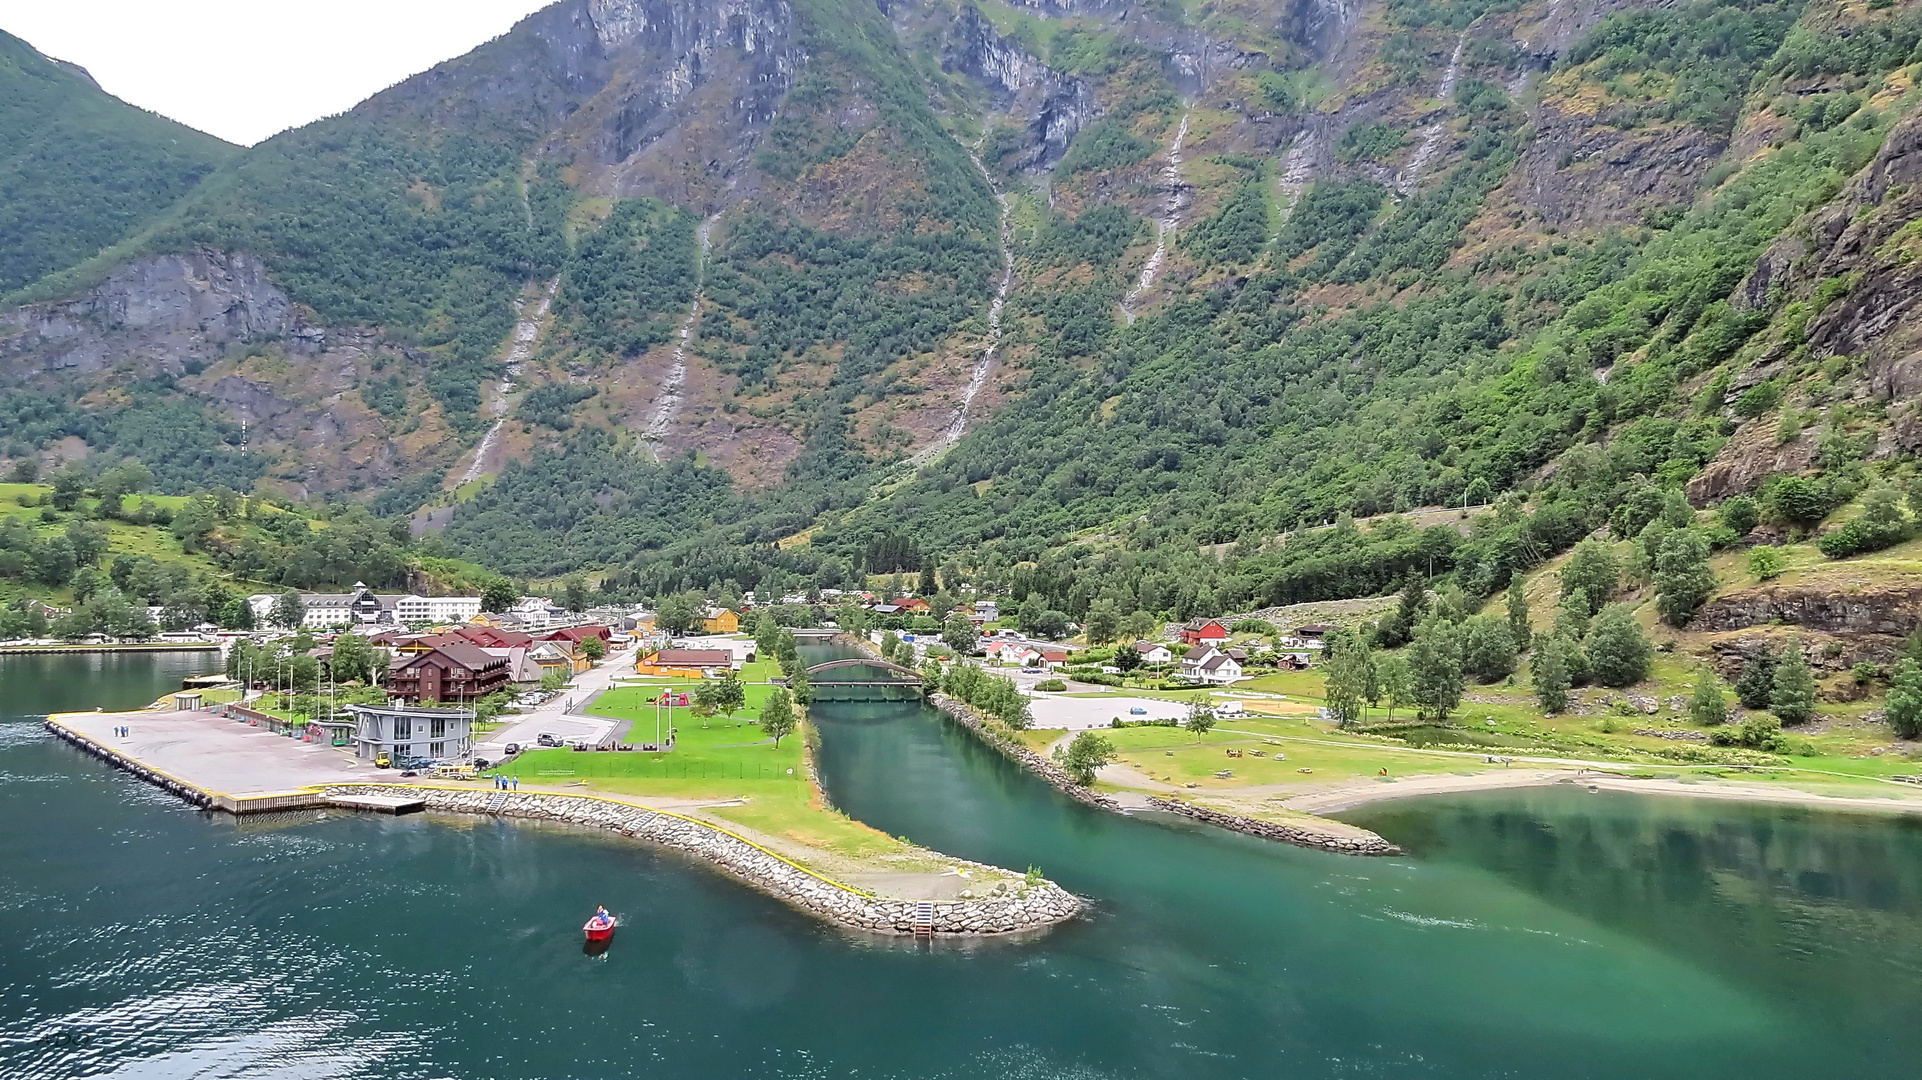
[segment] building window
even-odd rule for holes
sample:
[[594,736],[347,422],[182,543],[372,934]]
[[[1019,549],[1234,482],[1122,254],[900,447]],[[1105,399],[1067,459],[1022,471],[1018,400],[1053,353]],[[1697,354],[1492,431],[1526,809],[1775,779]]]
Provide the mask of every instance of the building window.
[[[437,717],[430,720],[430,737],[436,739],[444,738],[446,731],[446,719]],[[438,756],[438,749],[436,753]]]
[[397,716],[394,720],[394,739],[398,741],[412,738],[412,717],[402,716]]
[[444,742],[433,742],[430,747],[430,756],[437,759],[445,757],[446,751],[446,746]]

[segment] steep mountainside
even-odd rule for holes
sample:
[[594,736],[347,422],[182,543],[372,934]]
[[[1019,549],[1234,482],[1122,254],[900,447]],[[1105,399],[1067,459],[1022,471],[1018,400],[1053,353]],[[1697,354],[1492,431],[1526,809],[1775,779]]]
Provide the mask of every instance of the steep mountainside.
[[23,41],[0,30],[0,193],[0,296],[95,255],[164,210],[232,155],[236,148],[207,135],[129,105],[103,92],[83,69],[44,56]]
[[[1755,490],[1779,528],[1809,529],[1877,483],[1907,483],[1917,441],[1911,274],[1922,4],[1784,0],[1237,0],[1204,6],[1041,0],[562,0],[481,49],[242,155],[113,252],[39,279],[0,325],[9,446],[166,458],[157,416],[210,467],[301,497],[360,491],[505,569],[531,576],[602,567],[613,590],[822,585],[934,563],[1080,616],[1093,602],[1181,615],[1382,591],[1413,569],[1451,574],[1475,598],[1604,524],[1635,536],[1675,489],[1703,504]],[[1516,493],[1467,535],[1391,516],[1421,506],[1491,502]]]

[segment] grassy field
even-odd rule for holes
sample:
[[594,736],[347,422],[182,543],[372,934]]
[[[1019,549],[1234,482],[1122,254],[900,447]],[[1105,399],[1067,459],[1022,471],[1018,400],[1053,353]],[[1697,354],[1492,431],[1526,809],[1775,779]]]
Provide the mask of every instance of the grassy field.
[[[531,785],[574,785],[600,791],[664,799],[725,803],[704,808],[706,814],[811,849],[854,860],[887,860],[891,865],[923,855],[916,848],[831,810],[818,796],[807,776],[805,729],[782,739],[778,748],[758,728],[758,714],[773,687],[763,681],[777,670],[773,664],[752,664],[742,672],[746,686],[747,706],[732,715],[700,719],[687,708],[673,709],[677,740],[671,753],[616,753],[540,750],[525,752],[503,771]],[[589,710],[596,715],[634,721],[631,741],[653,740],[656,701],[663,691],[691,692],[699,681],[659,679],[618,686],[601,695]]]

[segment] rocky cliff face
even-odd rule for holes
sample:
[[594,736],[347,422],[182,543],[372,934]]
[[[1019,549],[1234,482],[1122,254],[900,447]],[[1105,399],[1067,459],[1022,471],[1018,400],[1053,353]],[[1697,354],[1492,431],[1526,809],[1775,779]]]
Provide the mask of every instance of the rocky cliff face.
[[970,77],[991,90],[994,110],[1012,117],[1022,134],[1021,147],[1003,159],[1005,165],[1017,171],[1032,173],[1052,166],[1066,151],[1073,138],[1093,117],[1096,107],[1093,83],[1057,72],[996,31],[974,6],[963,7],[941,56],[943,69]]
[[709,214],[754,189],[753,153],[808,58],[793,7],[784,0],[727,0],[711,5],[681,0],[587,0],[585,7],[600,49],[610,58],[607,82],[549,141],[549,151],[570,158],[590,188],[611,196],[653,195]]
[[259,338],[287,338],[305,342],[322,334],[299,323],[290,298],[270,282],[266,266],[249,255],[205,251],[146,258],[118,268],[102,283],[72,301],[27,306],[0,316],[0,378],[13,382],[49,374],[90,375],[124,367],[144,375],[181,374],[219,359],[229,347]]

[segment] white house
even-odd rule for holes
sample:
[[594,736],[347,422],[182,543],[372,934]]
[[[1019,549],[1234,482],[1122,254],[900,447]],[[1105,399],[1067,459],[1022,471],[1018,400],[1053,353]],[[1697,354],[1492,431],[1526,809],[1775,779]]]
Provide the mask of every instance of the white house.
[[1186,679],[1212,685],[1227,685],[1243,677],[1242,663],[1233,656],[1208,646],[1195,646],[1181,660],[1181,674]]
[[467,756],[471,748],[473,711],[465,708],[426,708],[406,706],[373,706],[349,705],[344,708],[355,717],[356,727],[353,739],[357,758],[371,760],[384,750],[394,758],[415,757],[454,760]]
[[1132,647],[1136,652],[1143,663],[1160,664],[1171,662],[1173,658],[1172,652],[1165,644],[1143,640],[1135,642]]

